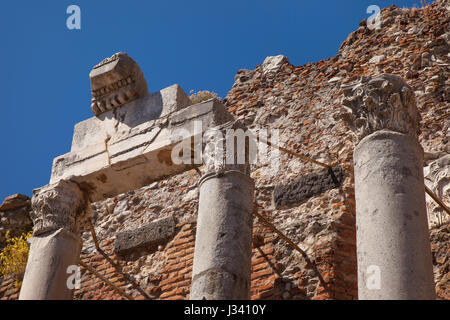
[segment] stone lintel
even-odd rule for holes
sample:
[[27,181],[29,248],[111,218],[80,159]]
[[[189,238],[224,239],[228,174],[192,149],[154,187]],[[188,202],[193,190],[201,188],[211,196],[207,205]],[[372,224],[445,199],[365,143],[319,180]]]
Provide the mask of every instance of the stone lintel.
[[[124,112],[125,117],[119,119],[130,119],[128,129],[120,130],[126,126],[123,121],[111,126],[110,119],[106,119],[103,136],[99,134],[94,140],[95,132],[94,128],[89,129],[92,134],[75,134],[75,139],[79,139],[72,151],[55,159],[53,164],[51,184],[55,183],[63,179],[69,179],[77,183],[81,188],[89,193],[90,201],[94,202],[143,187],[153,182],[191,169],[193,165],[184,163],[177,165],[172,162],[171,156],[172,150],[182,139],[174,133],[182,129],[189,134],[183,138],[190,138],[200,133],[194,131],[195,125],[201,122],[203,131],[216,127],[233,120],[232,116],[219,101],[213,99],[208,101],[188,107],[170,114],[166,117],[157,119],[141,118],[135,114],[137,106],[133,104],[122,107],[119,112]],[[131,115],[122,110],[127,107],[132,108]],[[101,130],[101,122],[93,126]],[[76,132],[82,129],[79,125]],[[111,129],[111,134],[106,133]],[[86,143],[90,144],[81,148]],[[109,137],[102,141],[105,136]],[[141,107],[141,111],[145,109]]]

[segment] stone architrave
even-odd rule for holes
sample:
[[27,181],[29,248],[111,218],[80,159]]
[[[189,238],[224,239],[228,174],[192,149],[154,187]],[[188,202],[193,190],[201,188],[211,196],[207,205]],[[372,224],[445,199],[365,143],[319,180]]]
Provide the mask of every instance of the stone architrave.
[[75,281],[71,282],[69,277],[74,274],[68,273],[68,267],[78,265],[82,244],[79,234],[88,212],[88,205],[87,196],[79,188],[77,184],[69,181],[62,180],[57,183],[34,190],[32,201],[33,212],[32,217],[34,225],[33,236],[30,240],[30,251],[19,299],[24,300],[67,300],[72,299]]
[[384,74],[376,77],[364,77],[359,84],[343,87],[344,95],[343,104],[346,111],[343,117],[357,137],[359,142],[354,151],[355,194],[356,202],[358,284],[358,299],[385,300],[435,299],[435,294],[431,253],[426,209],[423,170],[423,151],[417,139],[419,131],[420,117],[411,88],[399,76]]

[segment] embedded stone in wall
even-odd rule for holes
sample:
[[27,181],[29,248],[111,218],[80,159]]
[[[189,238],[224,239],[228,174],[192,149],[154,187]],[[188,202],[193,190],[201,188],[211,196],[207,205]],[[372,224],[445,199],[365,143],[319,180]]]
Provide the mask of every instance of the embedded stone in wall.
[[121,254],[127,254],[135,250],[145,248],[149,250],[153,250],[159,245],[165,242],[173,236],[175,231],[175,222],[173,217],[169,217],[154,221],[140,228],[133,230],[126,230],[117,234],[115,242],[115,252]]
[[265,59],[262,65],[263,72],[264,74],[273,73],[277,72],[282,66],[284,63],[288,62],[288,58],[282,55],[278,55],[276,56],[270,56]]
[[[442,201],[448,205],[450,205],[450,155],[446,155],[434,161],[424,168],[425,183]],[[428,220],[430,227],[442,225],[449,220],[449,216],[428,194],[426,197],[427,202],[426,202],[428,214]]]
[[342,171],[341,167],[332,168],[332,175],[329,169],[324,169],[315,173],[304,176],[292,183],[285,185],[276,186],[273,192],[273,203],[276,208],[283,208],[299,204],[305,200],[315,195],[317,195],[331,189],[338,188],[342,179]]

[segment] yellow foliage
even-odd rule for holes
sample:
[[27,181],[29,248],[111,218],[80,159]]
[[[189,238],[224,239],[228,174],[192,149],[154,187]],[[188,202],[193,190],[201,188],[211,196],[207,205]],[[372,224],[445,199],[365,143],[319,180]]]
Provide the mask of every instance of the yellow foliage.
[[207,90],[203,91],[198,91],[197,93],[193,93],[193,90],[190,91],[191,95],[190,97],[189,97],[194,104],[196,104],[210,99],[213,98],[219,99],[217,93],[208,91]]
[[28,257],[29,247],[27,241],[32,235],[31,230],[28,234],[23,233],[20,237],[11,237],[8,230],[6,234],[6,239],[7,245],[0,254],[0,277],[4,278],[9,276],[13,276],[16,280],[15,284],[16,288],[20,288],[23,278]]

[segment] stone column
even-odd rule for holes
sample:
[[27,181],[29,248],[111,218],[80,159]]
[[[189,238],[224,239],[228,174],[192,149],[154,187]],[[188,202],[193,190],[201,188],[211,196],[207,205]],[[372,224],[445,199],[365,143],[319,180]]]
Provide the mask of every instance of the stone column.
[[349,112],[343,116],[356,135],[359,142],[354,152],[354,165],[357,233],[358,291],[359,300],[394,300],[435,299],[435,292],[425,197],[423,170],[423,150],[418,142],[417,136],[419,132],[420,117],[412,90],[400,77],[386,74],[371,78],[365,76],[359,84],[343,87],[345,97],[342,104]]
[[88,206],[88,202],[84,194],[75,183],[63,180],[58,183],[34,190],[32,201],[33,211],[32,218],[34,225],[33,236],[30,240],[30,251],[19,299],[24,300],[65,300],[72,299],[73,290],[68,283],[68,279],[73,273],[66,273],[69,266],[78,264],[82,245],[80,235],[81,222],[85,217]]
[[[249,299],[250,291],[250,283],[252,240],[252,218],[254,182],[249,175],[249,165],[223,165],[215,166],[215,164],[206,164],[205,173],[199,183],[199,204],[192,281],[190,300],[242,300]],[[215,160],[222,158],[226,158],[225,153]]]

